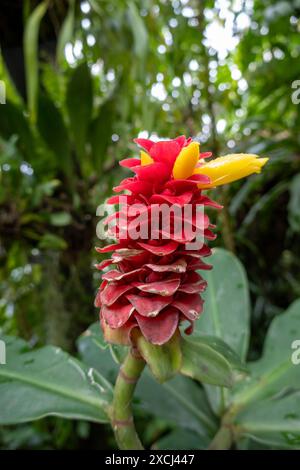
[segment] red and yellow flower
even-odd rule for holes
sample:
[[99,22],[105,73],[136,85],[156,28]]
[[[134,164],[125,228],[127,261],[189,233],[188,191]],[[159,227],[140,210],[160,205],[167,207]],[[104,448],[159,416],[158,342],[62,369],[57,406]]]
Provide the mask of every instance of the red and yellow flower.
[[[112,252],[111,258],[100,263],[97,268],[101,270],[114,266],[103,274],[101,285],[96,296],[95,305],[100,308],[100,320],[107,341],[122,344],[130,344],[132,340],[132,333],[135,328],[152,344],[162,345],[169,341],[178,330],[181,323],[187,322],[186,334],[191,334],[193,325],[203,310],[203,302],[201,295],[207,283],[197,271],[212,268],[203,261],[212,252],[205,242],[199,250],[186,249],[186,244],[194,241],[195,236],[194,229],[179,235],[174,229],[167,240],[164,233],[162,220],[159,227],[158,237],[154,239],[133,239],[128,230],[125,237],[119,235],[122,212],[135,204],[143,204],[150,215],[154,206],[165,204],[178,206],[182,208],[188,204],[192,206],[192,212],[199,205],[221,209],[221,206],[211,200],[203,191],[216,186],[234,181],[260,171],[268,159],[246,154],[229,155],[206,162],[204,158],[211,157],[210,153],[200,153],[199,143],[181,136],[173,140],[155,142],[144,139],[134,140],[142,148],[140,158],[132,158],[121,161],[120,164],[134,172],[134,176],[125,179],[113,190],[117,193],[128,193],[111,197],[107,203],[118,204],[122,197],[126,202],[126,208],[115,213],[114,217],[117,222],[117,243],[97,250],[102,253]],[[202,215],[200,228],[206,241],[214,239],[213,227],[206,214]],[[198,223],[193,214],[190,228]],[[129,220],[134,221],[134,216]]]

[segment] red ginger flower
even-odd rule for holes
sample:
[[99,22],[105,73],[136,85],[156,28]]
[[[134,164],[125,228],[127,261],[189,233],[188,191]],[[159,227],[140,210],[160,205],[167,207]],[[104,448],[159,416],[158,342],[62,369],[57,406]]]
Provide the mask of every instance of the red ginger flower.
[[[200,230],[205,240],[213,240],[215,236],[210,229],[214,228],[205,214],[199,219],[195,213],[198,205],[222,208],[203,194],[202,190],[221,184],[230,182],[260,170],[267,160],[244,154],[231,155],[204,163],[204,158],[211,156],[211,153],[199,154],[199,144],[181,136],[173,140],[154,142],[144,139],[136,139],[135,142],[144,149],[141,153],[141,159],[132,158],[121,161],[121,165],[132,170],[136,175],[123,180],[120,185],[114,188],[115,192],[128,191],[130,195],[114,196],[107,201],[111,204],[117,204],[124,198],[127,206],[109,218],[116,221],[116,233],[117,243],[97,250],[102,253],[113,252],[112,257],[96,266],[100,271],[114,263],[115,268],[102,275],[103,280],[96,297],[95,305],[100,308],[100,320],[107,341],[122,344],[130,344],[132,340],[132,332],[136,327],[151,344],[161,345],[168,342],[179,329],[179,325],[185,321],[190,323],[185,333],[190,334],[193,329],[193,325],[203,310],[203,301],[200,294],[206,289],[206,282],[196,270],[212,268],[202,260],[211,254],[210,248],[204,243],[199,250],[188,249],[186,244],[195,241],[196,237],[195,229]],[[185,221],[185,215],[181,216],[184,223],[184,234],[177,232],[176,215],[172,213],[168,240],[164,231],[164,221],[161,216],[156,238],[147,239],[132,237],[128,227],[138,225],[138,217],[134,214],[130,215],[130,209],[136,204],[142,204],[150,217],[145,223],[151,225],[153,209],[165,205],[183,209],[189,204],[191,208],[191,218]],[[122,222],[125,212],[129,222],[125,227],[125,237]]]

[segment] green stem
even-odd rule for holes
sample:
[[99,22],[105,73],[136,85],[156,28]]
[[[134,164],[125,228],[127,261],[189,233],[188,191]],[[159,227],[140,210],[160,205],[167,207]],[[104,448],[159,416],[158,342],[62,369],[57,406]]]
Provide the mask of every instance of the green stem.
[[233,441],[233,434],[231,428],[225,424],[221,426],[221,427],[215,436],[211,443],[209,447],[209,450],[226,450],[230,449],[231,446]]
[[138,381],[145,366],[145,362],[135,349],[131,349],[124,361],[120,369],[115,385],[112,414],[112,425],[118,445],[121,450],[142,450],[143,447],[136,432],[132,412],[132,401],[135,388]]
[[241,428],[234,423],[235,416],[239,412],[240,408],[236,405],[232,405],[224,415],[221,422],[221,426],[210,444],[207,450],[226,450],[230,449],[232,445],[237,439],[241,432]]

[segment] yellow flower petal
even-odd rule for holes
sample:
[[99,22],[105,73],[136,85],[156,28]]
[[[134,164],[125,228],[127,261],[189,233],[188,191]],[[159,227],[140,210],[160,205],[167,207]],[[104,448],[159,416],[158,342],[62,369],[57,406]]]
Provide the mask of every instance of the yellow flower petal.
[[199,159],[200,144],[197,142],[191,142],[188,146],[183,148],[179,154],[175,162],[173,169],[173,175],[175,179],[183,179],[187,178],[192,175],[197,164]]
[[248,176],[254,173],[260,173],[261,169],[269,159],[267,158],[260,158],[256,155],[250,154],[231,154],[216,159],[206,163],[200,167],[195,169],[194,173],[197,173],[207,175],[211,180],[211,184],[207,185],[199,185],[199,187],[205,189],[229,183]]
[[148,165],[154,162],[153,161],[153,160],[150,155],[149,156],[146,152],[142,151],[140,152],[141,160],[141,165],[143,166]]

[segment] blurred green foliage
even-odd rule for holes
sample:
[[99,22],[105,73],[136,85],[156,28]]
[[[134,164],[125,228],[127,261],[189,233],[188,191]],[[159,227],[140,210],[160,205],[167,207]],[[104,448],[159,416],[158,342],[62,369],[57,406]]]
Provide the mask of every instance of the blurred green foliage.
[[[268,0],[264,2],[173,0],[114,1],[98,0],[61,2],[54,1],[27,1],[13,14],[22,17],[24,38],[10,31],[9,41],[1,34],[0,78],[6,84],[6,105],[0,105],[0,325],[4,334],[16,334],[35,344],[54,344],[72,352],[78,335],[98,317],[92,302],[100,276],[93,271],[95,237],[96,207],[103,202],[123,173],[118,167],[118,160],[138,152],[131,140],[140,133],[144,136],[174,137],[182,133],[199,139],[204,151],[212,150],[215,155],[240,152],[255,153],[271,158],[262,174],[215,192],[211,195],[226,206],[217,221],[218,244],[234,251],[245,264],[249,280],[252,306],[249,358],[256,359],[260,356],[266,330],[271,320],[300,295],[299,263],[300,259],[300,142],[299,138],[300,106],[292,102],[293,82],[300,79],[299,1]],[[36,424],[0,430],[1,447],[44,447],[55,448],[84,446],[87,439],[94,445],[94,424],[91,428],[51,418]],[[26,94],[20,85],[19,64],[23,57]],[[152,436],[164,429],[164,423],[154,421],[153,429],[145,430]],[[104,441],[112,442],[108,430]],[[12,14],[8,7],[6,12],[8,21]]]

